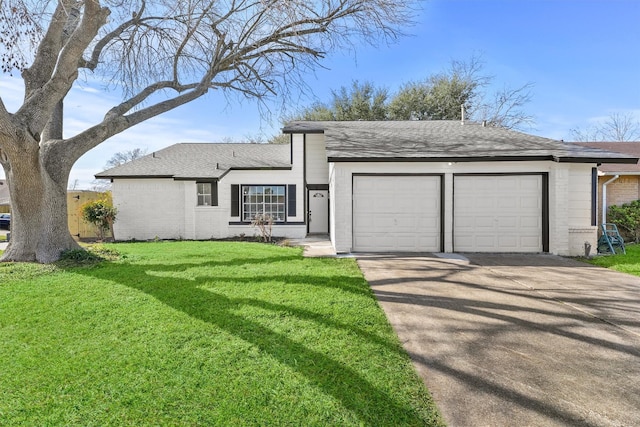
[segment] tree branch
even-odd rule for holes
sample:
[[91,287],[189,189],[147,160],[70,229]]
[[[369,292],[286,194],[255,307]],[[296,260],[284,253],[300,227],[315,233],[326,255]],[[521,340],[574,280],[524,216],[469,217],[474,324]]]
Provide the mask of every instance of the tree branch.
[[54,73],[43,86],[32,91],[25,100],[25,102],[15,115],[23,118],[23,122],[27,124],[28,132],[39,141],[39,134],[51,117],[51,113],[59,101],[63,99],[71,88],[77,77],[79,61],[84,51],[95,37],[102,26],[110,12],[108,9],[100,7],[98,0],[86,0],[84,6],[84,14],[79,24],[59,53]]
[[146,2],[143,1],[139,10],[135,12],[133,18],[124,22],[100,39],[93,49],[89,60],[81,59],[78,66],[82,68],[87,68],[93,71],[98,65],[103,50],[114,40],[124,33],[126,29],[137,24],[140,25],[145,20],[158,20],[162,18],[158,17],[148,17],[143,20],[142,17],[146,7]]
[[50,24],[37,50],[32,66],[24,70],[22,74],[25,84],[25,99],[29,97],[36,89],[42,87],[51,76],[55,68],[60,50],[62,48],[63,32],[69,16],[67,12],[69,8],[69,1],[60,1],[57,6],[52,16]]

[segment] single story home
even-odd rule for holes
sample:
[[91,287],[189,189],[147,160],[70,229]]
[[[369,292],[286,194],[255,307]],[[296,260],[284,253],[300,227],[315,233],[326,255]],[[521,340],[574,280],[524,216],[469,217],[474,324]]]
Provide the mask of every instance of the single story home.
[[636,163],[638,158],[475,123],[456,121],[358,121],[350,122],[300,121],[287,124],[282,131],[290,136],[289,144],[177,144],[101,173],[95,177],[111,179],[114,204],[119,212],[115,227],[116,239],[212,239],[257,234],[250,221],[260,212],[274,217],[273,235],[299,239],[313,233],[328,234],[337,253],[362,252],[508,252],[583,255],[585,241],[595,247],[597,237],[596,218],[597,166],[602,163]]
[[[606,215],[608,206],[619,205],[640,199],[640,166],[638,162],[634,163],[608,163],[604,162],[598,168],[598,224],[607,222]],[[627,155],[631,157],[640,157],[640,141],[635,142],[580,142],[576,144],[586,147],[595,148]]]

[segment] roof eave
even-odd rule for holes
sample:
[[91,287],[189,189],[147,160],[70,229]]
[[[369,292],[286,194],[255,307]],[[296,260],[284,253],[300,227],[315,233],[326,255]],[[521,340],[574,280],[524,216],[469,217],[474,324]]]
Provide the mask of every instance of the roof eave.
[[566,156],[568,157],[561,156],[563,157],[557,157],[557,162],[572,163],[580,163],[617,164],[637,164],[639,159],[637,158],[613,158],[591,157],[574,157]]
[[638,158],[611,158],[589,157],[560,156],[552,155],[541,155],[539,156],[467,156],[457,157],[453,156],[441,157],[355,157],[333,156],[328,156],[328,162],[432,162],[493,162],[516,161],[552,161],[560,163],[593,163],[600,164],[605,163],[628,164],[637,164]]
[[306,130],[298,129],[289,129],[285,127],[285,128],[282,129],[282,133],[285,134],[323,134],[325,133],[324,129],[304,129]]
[[93,176],[97,179],[173,179],[177,181],[209,180],[220,180],[232,170],[291,170],[293,166],[255,166],[253,167],[234,167],[226,169],[220,169],[220,174],[216,176],[186,176],[164,175],[103,175],[97,174]]
[[103,175],[97,174],[93,176],[97,179],[128,179],[151,178],[161,179],[167,178],[174,178],[174,175],[133,175],[135,174],[129,175]]
[[553,156],[546,155],[544,156],[473,156],[455,157],[451,156],[443,157],[351,157],[329,156],[327,162],[432,162],[481,162],[514,161],[555,161]]

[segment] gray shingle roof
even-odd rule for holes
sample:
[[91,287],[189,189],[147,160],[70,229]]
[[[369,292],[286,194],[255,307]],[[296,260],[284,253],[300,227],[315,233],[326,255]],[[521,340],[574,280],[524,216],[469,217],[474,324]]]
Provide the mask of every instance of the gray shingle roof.
[[203,143],[179,143],[130,162],[96,174],[96,178],[155,177],[163,177],[179,179],[220,179],[230,170],[235,169],[287,169],[291,167],[290,160],[290,146],[286,144],[245,144],[235,143],[225,144]]
[[[575,144],[580,145],[585,147],[596,148],[624,154],[635,157],[640,157],[640,141],[634,142],[576,142]],[[640,166],[637,162],[633,164],[613,164],[604,162],[606,163],[601,164],[598,169],[606,174],[617,174],[615,173],[625,174],[640,175]]]
[[486,127],[477,123],[453,121],[299,121],[290,123],[282,130],[286,133],[325,133],[328,161],[437,161],[520,160],[550,160],[568,162],[584,162],[633,163],[638,161],[633,156],[585,147],[519,132],[495,127]]

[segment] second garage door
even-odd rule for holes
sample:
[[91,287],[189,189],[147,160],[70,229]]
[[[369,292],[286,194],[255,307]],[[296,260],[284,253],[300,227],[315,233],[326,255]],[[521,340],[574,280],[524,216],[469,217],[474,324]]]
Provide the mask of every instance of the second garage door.
[[416,176],[364,175],[353,177],[353,250],[364,252],[432,252],[441,250],[441,176]]
[[543,252],[543,176],[539,174],[534,175],[454,176],[454,250],[459,252]]

